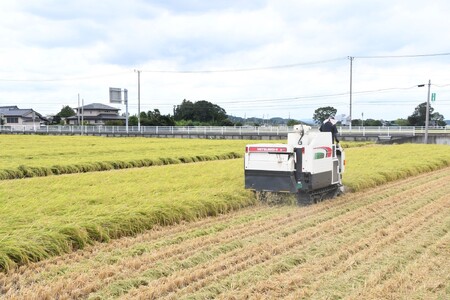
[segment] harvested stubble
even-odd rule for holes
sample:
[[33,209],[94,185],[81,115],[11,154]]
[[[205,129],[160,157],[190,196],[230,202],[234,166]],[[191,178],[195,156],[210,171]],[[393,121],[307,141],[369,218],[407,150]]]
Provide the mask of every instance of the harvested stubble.
[[312,206],[299,208],[294,206],[274,207],[259,205],[228,214],[164,228],[159,227],[135,237],[118,239],[110,243],[93,245],[79,251],[11,271],[7,274],[0,274],[0,291],[5,298],[33,299],[38,298],[83,298],[100,299],[116,297],[138,299],[230,299],[253,298],[284,299],[321,299],[328,298],[371,299],[445,299],[449,297],[450,267],[450,187],[450,167],[384,185],[377,188],[350,194]]

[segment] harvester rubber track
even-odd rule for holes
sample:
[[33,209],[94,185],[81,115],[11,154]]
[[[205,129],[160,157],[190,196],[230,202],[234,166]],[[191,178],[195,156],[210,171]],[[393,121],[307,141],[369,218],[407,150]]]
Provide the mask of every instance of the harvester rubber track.
[[336,184],[331,186],[312,191],[308,193],[300,192],[297,193],[297,202],[299,206],[304,206],[309,205],[320,202],[324,200],[333,198],[343,193],[343,186],[339,185],[340,184]]

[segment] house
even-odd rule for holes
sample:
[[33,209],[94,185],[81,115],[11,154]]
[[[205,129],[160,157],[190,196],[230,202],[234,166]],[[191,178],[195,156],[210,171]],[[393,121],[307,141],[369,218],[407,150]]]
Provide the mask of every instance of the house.
[[104,125],[108,122],[115,121],[120,121],[125,122],[126,118],[119,115],[119,109],[104,104],[98,103],[92,103],[81,107],[75,108],[77,115],[65,118],[69,125],[79,125],[79,120],[83,120],[84,124],[99,125]]
[[48,124],[48,120],[40,114],[32,109],[20,109],[16,106],[0,106],[0,125],[32,125],[37,126]]

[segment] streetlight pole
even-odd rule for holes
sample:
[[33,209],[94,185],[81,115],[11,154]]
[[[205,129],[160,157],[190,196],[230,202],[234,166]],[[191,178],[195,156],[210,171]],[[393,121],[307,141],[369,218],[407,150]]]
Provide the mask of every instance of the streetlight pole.
[[[428,85],[428,89],[426,106],[425,119],[425,128],[424,143],[427,144],[428,142],[428,135],[429,119],[430,101],[430,94],[431,80],[429,80]],[[426,84],[421,84],[417,86],[420,87],[424,87],[425,85]]]
[[424,143],[427,144],[428,142],[428,135],[429,119],[430,101],[430,94],[431,80],[429,80],[428,87],[427,101],[426,108],[426,113],[425,126],[425,130]]

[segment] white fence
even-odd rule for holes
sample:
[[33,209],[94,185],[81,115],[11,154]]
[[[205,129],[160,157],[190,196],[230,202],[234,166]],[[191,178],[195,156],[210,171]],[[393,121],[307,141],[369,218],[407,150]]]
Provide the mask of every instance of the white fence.
[[[258,127],[252,126],[232,127],[204,126],[141,126],[140,128],[137,126],[107,126],[100,125],[96,126],[60,125],[39,126],[27,125],[4,125],[0,127],[0,133],[20,133],[65,134],[94,134],[103,135],[101,134],[146,135],[279,135],[286,136],[292,129],[292,127],[282,126],[266,126]],[[354,125],[351,129],[348,127],[338,127],[339,135],[342,136],[348,135],[357,136],[412,136],[425,133],[425,127],[401,126],[360,127]],[[450,129],[446,127],[429,127],[428,132],[442,134],[450,133]]]

